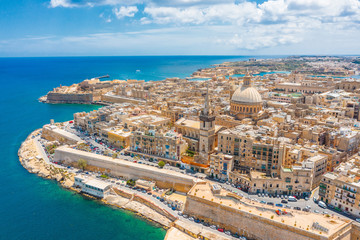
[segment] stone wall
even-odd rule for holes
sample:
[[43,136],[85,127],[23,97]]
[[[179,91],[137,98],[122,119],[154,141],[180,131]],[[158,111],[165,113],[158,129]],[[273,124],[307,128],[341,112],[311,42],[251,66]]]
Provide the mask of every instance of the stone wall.
[[329,237],[318,235],[295,226],[291,226],[277,222],[243,211],[238,210],[222,205],[217,204],[210,201],[193,196],[188,195],[184,212],[189,215],[198,217],[207,221],[212,224],[217,225],[233,232],[237,232],[252,239],[271,240],[285,240],[294,239],[298,240],[323,239],[346,239],[350,240],[351,223],[346,224],[341,230]]
[[69,94],[60,93],[50,92],[47,94],[47,98],[46,102],[49,103],[64,103],[83,104],[88,104],[92,103],[93,99],[93,95],[91,93],[79,94],[75,94],[67,93]]
[[55,151],[54,161],[64,161],[66,165],[76,163],[80,159],[86,160],[88,165],[106,169],[107,172],[114,176],[124,177],[127,179],[142,179],[150,181],[155,181],[157,186],[160,188],[171,188],[181,192],[188,192],[193,185],[195,178],[169,170],[152,167],[119,159],[113,159],[113,158],[77,150],[67,147],[58,147]]

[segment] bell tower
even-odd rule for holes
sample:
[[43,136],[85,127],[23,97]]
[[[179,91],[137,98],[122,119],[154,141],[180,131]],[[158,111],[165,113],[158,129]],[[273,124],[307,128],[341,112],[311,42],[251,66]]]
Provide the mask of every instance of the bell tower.
[[199,118],[200,120],[200,127],[199,148],[199,154],[201,161],[205,164],[207,164],[209,156],[209,153],[213,152],[215,140],[215,117],[212,113],[210,106],[209,95],[209,83],[208,81],[207,87],[207,91],[203,110],[202,110]]

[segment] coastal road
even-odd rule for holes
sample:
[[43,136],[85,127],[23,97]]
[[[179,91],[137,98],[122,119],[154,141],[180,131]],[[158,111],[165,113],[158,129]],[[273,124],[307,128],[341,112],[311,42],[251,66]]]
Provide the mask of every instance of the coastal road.
[[40,136],[36,136],[34,139],[37,146],[44,160],[47,164],[54,165],[50,160],[47,155],[43,147],[41,142],[40,141],[41,136],[39,135]]
[[300,199],[296,202],[289,202],[285,204],[280,201],[284,199],[271,197],[260,197],[256,194],[250,194],[236,188],[232,187],[232,186],[225,183],[220,183],[216,181],[212,181],[208,179],[205,179],[213,183],[221,185],[224,189],[228,190],[244,197],[250,199],[260,202],[260,201],[271,202],[275,204],[283,204],[283,206],[289,205],[292,209],[295,207],[300,207],[301,209],[305,208],[309,206],[310,207],[310,211],[312,212],[316,211],[318,213],[333,215],[350,219],[355,220],[355,217],[349,216],[343,214],[328,208],[325,209],[320,207],[318,204],[313,201],[313,197],[318,198],[318,189],[315,189],[312,194],[310,199],[306,201],[305,199]]

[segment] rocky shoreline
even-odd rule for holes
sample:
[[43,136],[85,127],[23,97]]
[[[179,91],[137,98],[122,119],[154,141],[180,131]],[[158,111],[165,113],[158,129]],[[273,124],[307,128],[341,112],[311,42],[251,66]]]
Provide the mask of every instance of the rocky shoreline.
[[[21,165],[31,173],[33,173],[45,179],[52,179],[57,181],[62,187],[83,195],[83,196],[95,199],[97,199],[86,194],[82,193],[77,189],[73,187],[75,174],[67,171],[67,169],[58,167],[47,163],[44,159],[40,150],[36,143],[35,137],[41,133],[41,129],[37,129],[29,135],[19,148],[18,155]],[[118,194],[114,193],[101,200],[102,203],[111,206],[131,211],[151,222],[158,224],[165,229],[169,229],[173,221],[146,205],[137,201],[127,198]]]

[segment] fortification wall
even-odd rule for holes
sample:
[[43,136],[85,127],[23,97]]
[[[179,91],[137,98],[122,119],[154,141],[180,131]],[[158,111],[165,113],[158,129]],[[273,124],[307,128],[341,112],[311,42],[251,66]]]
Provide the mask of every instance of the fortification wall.
[[82,104],[89,104],[93,102],[93,96],[91,93],[79,94],[69,94],[71,93],[66,94],[60,93],[50,92],[47,94],[47,98],[46,102],[51,103],[63,103]]
[[102,94],[101,100],[105,102],[118,103],[130,103],[139,104],[147,102],[145,100],[141,100],[137,99],[124,97],[117,95],[110,95],[104,94],[103,96]]
[[[337,239],[350,240],[351,230],[351,223],[349,223],[336,233],[329,237],[322,235],[315,234],[297,226],[292,226],[273,221],[247,212],[238,210],[190,195],[188,195],[184,211],[187,215],[195,216],[205,220],[215,225],[218,225],[233,232],[237,232],[251,239],[272,240],[286,240],[293,239],[302,240],[319,239],[317,240],[326,239]],[[311,220],[309,220],[309,225],[312,225]]]
[[130,162],[120,159],[116,159],[96,154],[86,152],[66,147],[58,147],[55,151],[54,161],[63,161],[67,164],[77,163],[80,158],[86,160],[88,165],[106,169],[106,171],[112,175],[122,177],[129,179],[143,179],[151,181],[155,181],[157,186],[161,188],[171,188],[181,192],[188,192],[194,184],[194,178],[189,176],[172,171]]

